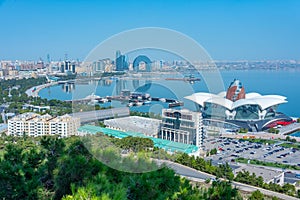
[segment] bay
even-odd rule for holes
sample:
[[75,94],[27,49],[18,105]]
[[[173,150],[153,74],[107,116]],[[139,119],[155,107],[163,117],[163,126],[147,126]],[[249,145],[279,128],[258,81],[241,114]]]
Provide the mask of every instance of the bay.
[[[196,106],[190,101],[182,98],[196,92],[211,92],[215,93],[220,92],[224,89],[226,90],[230,84],[235,78],[240,80],[245,88],[246,93],[251,92],[257,92],[263,95],[276,94],[286,96],[288,103],[279,106],[278,111],[282,112],[290,116],[295,117],[300,116],[300,105],[298,101],[300,98],[300,91],[298,88],[300,85],[300,71],[276,70],[278,71],[252,70],[247,71],[235,70],[231,70],[229,71],[220,71],[220,75],[223,84],[213,85],[215,79],[218,84],[218,74],[205,72],[202,74],[195,76],[201,78],[201,81],[191,84],[187,82],[176,80],[165,80],[164,77],[171,77],[174,75],[166,75],[162,78],[157,80],[121,80],[91,81],[85,84],[77,84],[74,86],[57,85],[41,90],[38,94],[43,98],[65,100],[78,99],[83,98],[93,93],[102,97],[116,95],[120,94],[121,90],[126,89],[133,91],[148,93],[153,97],[168,98],[173,98],[184,101],[184,107],[192,110],[196,110]],[[169,106],[167,103],[159,102],[152,103],[151,105],[136,107],[132,107],[129,109],[144,112],[151,112],[160,113],[161,108]],[[116,107],[127,105],[119,102],[112,101],[101,106],[106,106],[110,105]],[[210,81],[209,85],[205,80]]]

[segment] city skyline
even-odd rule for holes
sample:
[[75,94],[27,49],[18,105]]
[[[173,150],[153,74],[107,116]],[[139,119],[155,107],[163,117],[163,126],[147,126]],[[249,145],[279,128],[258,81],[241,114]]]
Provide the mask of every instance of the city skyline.
[[1,48],[0,53],[0,60],[37,60],[41,57],[45,60],[48,53],[53,60],[63,59],[66,52],[71,58],[82,60],[98,44],[114,34],[131,29],[145,27],[161,27],[175,30],[187,35],[194,39],[205,48],[214,60],[287,60],[292,59],[299,60],[300,41],[297,36],[299,35],[300,15],[297,11],[300,2],[295,1],[199,1],[186,2],[182,1],[145,1],[141,2],[135,1],[115,1],[111,2],[81,1],[36,1],[0,1],[0,24],[4,30],[0,39]]

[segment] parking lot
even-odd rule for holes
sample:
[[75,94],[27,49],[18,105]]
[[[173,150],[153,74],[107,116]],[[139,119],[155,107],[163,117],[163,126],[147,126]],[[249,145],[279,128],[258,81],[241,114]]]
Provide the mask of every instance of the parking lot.
[[240,141],[235,139],[225,138],[209,138],[206,144],[206,149],[211,149],[216,148],[219,152],[215,155],[210,156],[211,159],[215,161],[219,161],[219,163],[231,162],[235,162],[236,158],[240,157],[248,159],[254,159],[266,162],[274,162],[291,165],[298,165],[300,162],[300,151],[295,149],[286,148],[279,146],[282,142],[277,143],[268,145],[246,141]]

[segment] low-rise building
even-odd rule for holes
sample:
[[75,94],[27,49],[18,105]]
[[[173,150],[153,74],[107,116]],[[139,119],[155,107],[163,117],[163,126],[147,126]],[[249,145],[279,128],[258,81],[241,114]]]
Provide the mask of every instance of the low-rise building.
[[71,116],[66,114],[62,116],[54,117],[48,114],[42,115],[37,114],[29,112],[30,113],[25,113],[14,117],[8,120],[8,135],[22,136],[23,135],[34,136],[34,137],[38,136],[49,135],[58,135],[62,137],[65,137],[73,135],[77,135],[77,130],[80,126],[80,119]]
[[247,171],[251,174],[253,174],[253,172],[256,176],[257,177],[261,176],[263,179],[265,183],[273,183],[281,185],[285,184],[284,183],[284,172],[280,171],[276,171],[271,169],[267,169],[262,167],[258,167],[250,165],[244,165],[246,166],[242,166],[234,170],[234,173],[235,177],[238,173],[239,172]]
[[128,117],[118,118],[106,120],[104,122],[105,125],[109,128],[122,131],[129,131],[142,133],[147,136],[155,137],[156,138],[158,133],[160,129],[160,126],[161,120],[136,116],[130,116]]
[[24,110],[28,109],[36,112],[45,112],[46,110],[50,110],[50,106],[37,106],[29,104],[24,104],[22,107],[23,111]]

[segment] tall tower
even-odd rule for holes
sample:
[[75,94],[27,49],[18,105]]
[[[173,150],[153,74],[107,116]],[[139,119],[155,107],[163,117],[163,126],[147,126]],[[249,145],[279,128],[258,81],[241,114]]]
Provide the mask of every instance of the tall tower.
[[120,57],[121,56],[121,52],[122,51],[118,50],[116,52],[116,59]]
[[50,56],[51,55],[47,54],[47,62],[50,63],[51,61]]

